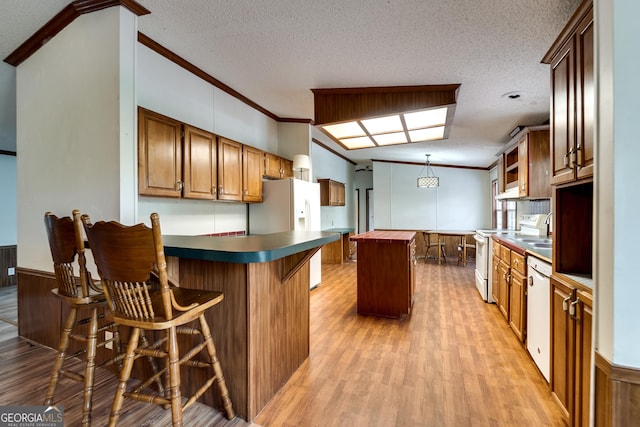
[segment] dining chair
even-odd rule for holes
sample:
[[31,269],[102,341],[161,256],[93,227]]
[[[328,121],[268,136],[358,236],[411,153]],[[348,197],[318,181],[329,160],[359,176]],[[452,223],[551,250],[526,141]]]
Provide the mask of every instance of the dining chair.
[[[110,343],[113,347],[114,357],[99,366],[105,366],[119,361],[120,345],[119,333],[117,327],[113,322],[107,323],[100,327],[99,323],[104,317],[107,306],[106,298],[99,285],[95,283],[86,267],[85,248],[81,230],[80,214],[79,210],[73,210],[73,219],[69,217],[60,218],[50,212],[45,212],[44,221],[54,266],[57,288],[52,289],[52,293],[62,301],[69,309],[60,338],[59,346],[49,383],[44,405],[49,405],[53,403],[60,377],[63,376],[84,384],[82,415],[82,425],[87,426],[91,424],[92,401],[97,349]],[[84,355],[84,373],[65,368],[70,360]],[[71,341],[77,341],[84,344],[82,349],[72,354],[67,354]],[[78,320],[78,313],[82,310],[89,310],[89,317]],[[97,340],[106,331],[112,332],[112,338],[107,340]],[[79,278],[75,274],[76,255],[77,259]]]
[[[232,420],[235,415],[205,313],[209,309],[222,301],[224,297],[222,292],[190,289],[171,285],[168,279],[159,216],[155,213],[150,216],[151,227],[141,224],[127,226],[114,221],[92,223],[88,215],[82,215],[84,227],[114,320],[120,325],[130,327],[131,331],[119,383],[114,398],[108,426],[115,426],[121,414],[124,398],[161,405],[165,408],[171,408],[173,426],[182,426],[182,413],[216,383],[227,418]],[[207,380],[183,403],[181,391],[180,366],[198,367],[212,370]],[[157,357],[164,361],[164,368],[139,384],[128,387],[134,359],[143,356]],[[137,341],[141,331],[152,331],[165,334],[163,338],[150,347],[140,348]],[[191,350],[180,352],[178,334],[190,335],[196,342]],[[165,393],[153,393],[145,387],[161,376],[165,379]],[[199,321],[199,328],[183,326],[191,321]],[[197,354],[205,353],[205,358],[193,359]]]
[[443,241],[439,241],[439,237],[437,233],[428,231],[423,231],[423,238],[425,246],[425,256],[424,254],[425,263],[427,262],[429,251],[432,247],[436,248],[436,254],[434,258],[438,261],[438,244],[440,247],[440,255],[446,264],[446,243]]

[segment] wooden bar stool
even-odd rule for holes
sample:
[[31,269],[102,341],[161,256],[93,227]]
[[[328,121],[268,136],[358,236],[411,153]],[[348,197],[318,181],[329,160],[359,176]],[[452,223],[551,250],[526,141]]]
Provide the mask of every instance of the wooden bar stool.
[[[93,224],[87,214],[81,217],[114,319],[117,323],[131,328],[131,333],[109,421],[110,427],[117,424],[125,397],[142,402],[158,404],[166,408],[171,407],[173,426],[182,426],[182,413],[210,388],[215,381],[228,419],[233,419],[235,415],[209,327],[204,315],[205,311],[223,300],[223,292],[195,290],[171,286],[167,277],[166,264],[158,214],[153,213],[151,217],[151,228],[141,224],[126,226],[113,221],[109,222],[99,221]],[[163,359],[165,363],[163,369],[132,389],[127,389],[134,359],[143,356],[150,356]],[[180,368],[184,366],[212,369],[208,380],[183,404],[181,395]],[[142,330],[164,332],[166,337],[148,348],[138,347],[138,338]],[[180,354],[177,335],[184,334],[194,337],[200,336],[199,342],[189,351]],[[150,393],[145,387],[161,376],[165,376],[165,393]],[[194,320],[199,320],[200,329],[182,326]],[[192,360],[195,356],[206,350],[208,360]]]
[[[117,326],[111,322],[99,328],[99,320],[105,315],[98,312],[107,307],[107,301],[99,286],[95,284],[86,268],[85,250],[81,232],[80,211],[73,210],[74,219],[67,217],[59,218],[51,212],[45,212],[44,219],[58,287],[51,292],[68,305],[69,310],[60,339],[58,352],[54,365],[44,405],[52,405],[60,375],[84,383],[82,426],[88,426],[91,422],[91,415],[96,353],[97,348],[111,342],[116,356],[121,351]],[[64,369],[65,362],[84,353],[86,362],[84,374]],[[83,349],[71,355],[66,355],[71,339],[85,344]],[[113,333],[113,339],[98,342],[98,334],[108,330]],[[77,320],[77,314],[80,309],[89,309],[89,318]],[[79,279],[74,276],[74,265],[77,254],[79,269]],[[83,335],[80,326],[88,324],[88,332]],[[115,357],[102,365],[107,365],[119,360]]]

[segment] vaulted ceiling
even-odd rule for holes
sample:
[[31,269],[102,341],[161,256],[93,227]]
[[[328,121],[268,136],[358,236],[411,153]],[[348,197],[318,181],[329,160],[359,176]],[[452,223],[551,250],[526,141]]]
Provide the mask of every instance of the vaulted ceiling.
[[[283,118],[314,118],[314,99],[311,89],[326,88],[460,84],[455,114],[448,139],[410,144],[348,151],[334,142],[322,140],[333,150],[358,163],[366,163],[373,159],[422,162],[429,152],[433,163],[486,167],[495,162],[495,155],[508,140],[508,133],[518,125],[540,124],[549,118],[549,68],[540,61],[578,5],[579,0],[459,0],[453,1],[431,0],[277,0],[265,1],[243,0],[211,1],[137,0],[152,13],[138,18],[139,31],[179,55],[272,113]],[[0,57],[4,58],[70,2],[66,0],[1,0],[0,5]],[[15,150],[15,69],[3,62],[0,69],[0,149]]]

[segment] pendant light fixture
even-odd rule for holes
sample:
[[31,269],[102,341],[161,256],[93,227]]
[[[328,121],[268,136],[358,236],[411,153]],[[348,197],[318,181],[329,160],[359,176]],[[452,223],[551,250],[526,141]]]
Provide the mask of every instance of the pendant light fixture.
[[[417,179],[417,187],[424,188],[430,188],[439,186],[439,177],[436,177],[431,167],[430,162],[430,154],[426,154],[426,159],[427,157],[426,163]],[[424,174],[426,168],[426,177]]]

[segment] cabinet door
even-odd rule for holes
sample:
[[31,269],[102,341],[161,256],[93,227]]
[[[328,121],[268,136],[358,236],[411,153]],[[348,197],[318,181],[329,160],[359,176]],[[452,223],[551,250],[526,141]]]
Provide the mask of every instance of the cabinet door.
[[576,31],[576,108],[577,113],[576,120],[577,133],[576,138],[576,156],[577,178],[591,177],[593,173],[594,157],[594,131],[595,109],[594,74],[594,46],[593,11],[591,10],[587,16],[580,23]]
[[262,151],[249,146],[243,146],[242,153],[243,161],[243,193],[242,200],[246,202],[262,202],[262,192],[263,160],[264,156]]
[[578,427],[589,427],[590,401],[591,363],[592,341],[592,324],[593,320],[592,305],[592,296],[584,292],[578,291],[577,294],[575,311],[576,337],[576,378],[575,409],[573,412],[573,421],[572,425]]
[[520,341],[524,342],[525,334],[526,304],[525,296],[526,279],[522,274],[514,269],[511,269],[511,278],[509,282],[510,285],[509,324],[511,328]]
[[218,200],[227,200],[242,201],[242,144],[218,136]]
[[144,195],[172,197],[181,198],[182,182],[182,145],[181,132],[182,126],[180,122],[142,108],[138,108],[138,168],[139,194]]
[[290,178],[294,177],[293,165],[293,161],[287,159],[281,158],[281,162],[282,178]]
[[550,129],[551,135],[551,184],[560,184],[574,180],[574,170],[572,166],[572,154],[574,147],[574,111],[575,105],[574,94],[574,39],[570,39],[563,47],[551,63],[551,124]]
[[557,281],[551,277],[551,366],[550,387],[552,392],[556,397],[567,422],[569,421],[574,392],[573,384],[575,329],[575,324],[568,314],[568,308],[573,298],[573,289],[572,289]]
[[212,200],[216,199],[217,189],[217,145],[215,137],[212,133],[208,132],[186,125],[184,127],[184,184],[183,197],[187,198]]
[[264,176],[266,177],[278,179],[282,177],[281,159],[280,157],[270,153],[265,153],[264,170]]
[[500,276],[499,267],[500,261],[499,257],[494,255],[492,258],[492,267],[493,271],[492,276],[492,296],[498,306],[499,306],[500,295],[499,288],[499,274]]
[[527,135],[518,144],[518,179],[519,197],[527,197],[529,194],[529,162],[528,149],[529,145]]
[[509,306],[510,302],[509,297],[509,280],[510,268],[505,262],[501,260],[498,267],[498,285],[499,291],[498,307],[500,311],[504,317],[508,322],[509,319]]

